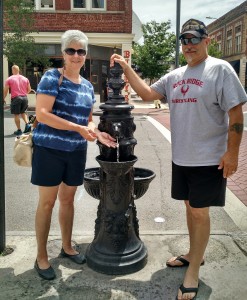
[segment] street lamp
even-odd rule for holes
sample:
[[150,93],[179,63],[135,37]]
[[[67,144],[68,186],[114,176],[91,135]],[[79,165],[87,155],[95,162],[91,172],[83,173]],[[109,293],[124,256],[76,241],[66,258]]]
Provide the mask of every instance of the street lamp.
[[180,14],[181,0],[177,0],[176,18],[176,47],[175,64],[175,68],[178,68],[179,66],[179,51],[180,45],[179,41],[180,27]]
[[217,20],[218,18],[208,16],[208,17],[205,18],[209,19],[213,19]]

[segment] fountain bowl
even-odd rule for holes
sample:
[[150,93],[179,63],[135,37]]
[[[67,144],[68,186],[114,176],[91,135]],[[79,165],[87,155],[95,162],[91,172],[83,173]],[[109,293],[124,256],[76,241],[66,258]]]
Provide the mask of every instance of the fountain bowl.
[[[145,194],[148,189],[150,183],[155,177],[156,176],[154,172],[148,169],[142,168],[135,168],[134,166],[134,191],[135,199],[139,199],[140,198]],[[94,168],[89,168],[85,170],[84,175],[84,187],[88,194],[94,198],[100,200],[100,169],[101,168],[98,167]]]

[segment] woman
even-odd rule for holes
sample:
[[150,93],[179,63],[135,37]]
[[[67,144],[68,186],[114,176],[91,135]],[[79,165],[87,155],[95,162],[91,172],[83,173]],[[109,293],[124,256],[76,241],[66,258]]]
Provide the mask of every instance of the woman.
[[60,202],[59,211],[59,220],[62,238],[62,247],[60,256],[69,258],[74,262],[80,264],[85,263],[85,257],[72,247],[71,241],[74,213],[74,197],[78,186],[83,183],[87,146],[87,141],[93,141],[97,139],[103,144],[109,147],[116,147],[115,140],[109,135],[98,130],[92,120],[92,106],[95,101],[93,87],[90,82],[80,76],[80,69],[85,63],[88,44],[88,40],[85,34],[78,30],[68,30],[62,35],[61,45],[64,61],[64,68],[48,70],[43,76],[38,86],[37,92],[36,115],[39,123],[34,132],[33,138],[34,146],[31,182],[39,187],[39,201],[37,209],[35,223],[37,243],[37,258],[34,266],[40,276],[47,280],[53,280],[56,275],[48,260],[47,243],[51,220],[52,212],[57,196]]

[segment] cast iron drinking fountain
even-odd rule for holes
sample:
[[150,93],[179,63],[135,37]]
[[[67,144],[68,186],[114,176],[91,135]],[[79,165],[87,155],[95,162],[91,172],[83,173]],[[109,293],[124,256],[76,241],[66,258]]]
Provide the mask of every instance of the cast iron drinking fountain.
[[99,131],[104,131],[116,138],[117,144],[117,148],[109,148],[98,142],[100,154],[96,159],[100,166],[99,168],[90,168],[85,170],[84,181],[84,186],[89,195],[99,200],[97,215],[95,222],[95,227],[94,238],[87,248],[86,253],[87,263],[90,268],[98,272],[112,275],[133,273],[141,269],[146,265],[148,253],[146,248],[139,235],[139,227],[136,208],[134,201],[144,195],[155,175],[153,171],[146,169],[133,167],[138,158],[134,155],[134,148],[137,142],[133,135],[136,128],[130,111],[135,107],[127,103],[121,93],[125,83],[121,77],[123,73],[121,66],[117,62],[110,70],[110,77],[108,85],[113,91],[105,103],[100,106],[102,113],[98,127]]

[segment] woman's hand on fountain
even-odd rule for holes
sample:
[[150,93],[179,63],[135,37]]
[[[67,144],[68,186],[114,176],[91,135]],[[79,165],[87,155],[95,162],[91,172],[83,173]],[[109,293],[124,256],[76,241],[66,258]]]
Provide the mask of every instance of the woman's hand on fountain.
[[80,135],[88,141],[91,141],[92,142],[96,140],[97,139],[97,135],[93,130],[86,126],[81,126],[80,131],[79,130]]
[[98,132],[97,135],[97,139],[103,144],[108,147],[111,147],[116,148],[117,144],[115,139],[112,136],[105,132]]

